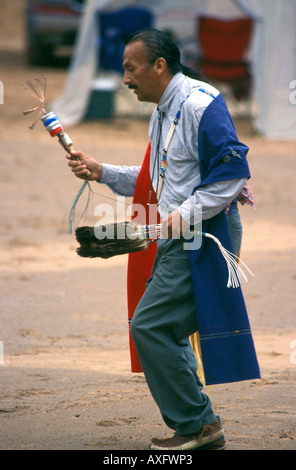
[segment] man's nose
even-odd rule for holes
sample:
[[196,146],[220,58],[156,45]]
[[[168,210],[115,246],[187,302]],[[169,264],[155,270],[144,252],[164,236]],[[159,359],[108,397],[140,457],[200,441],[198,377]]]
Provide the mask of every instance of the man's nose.
[[125,70],[123,77],[123,83],[124,85],[128,85],[130,83],[130,79],[129,75]]

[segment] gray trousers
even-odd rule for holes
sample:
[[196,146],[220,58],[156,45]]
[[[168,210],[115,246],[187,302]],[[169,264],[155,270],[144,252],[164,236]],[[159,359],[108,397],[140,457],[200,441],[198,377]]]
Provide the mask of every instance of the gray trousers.
[[217,418],[212,409],[210,399],[202,390],[203,386],[197,375],[197,362],[189,341],[189,336],[197,330],[192,284],[189,260],[189,253],[183,249],[183,241],[175,239],[158,240],[158,248],[151,277],[148,281],[146,290],[135,311],[131,325],[131,332],[148,386],[167,426],[173,429],[180,435],[195,433],[204,425],[214,422]]
[[230,214],[227,216],[227,221],[233,248],[233,253],[237,256],[238,256],[241,248],[242,241],[243,229],[239,212],[235,212]]

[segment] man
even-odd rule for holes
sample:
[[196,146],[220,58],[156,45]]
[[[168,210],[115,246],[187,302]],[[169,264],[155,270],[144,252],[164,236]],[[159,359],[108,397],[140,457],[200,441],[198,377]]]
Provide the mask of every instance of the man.
[[[246,159],[247,147],[238,141],[233,125],[218,91],[211,86],[188,77],[180,61],[180,53],[176,45],[163,33],[153,29],[136,33],[127,40],[123,58],[124,84],[134,91],[139,101],[148,101],[157,105],[150,122],[149,132],[151,147],[149,166],[142,166],[151,187],[146,205],[152,202],[151,195],[157,195],[157,207],[161,218],[164,237],[157,242],[157,251],[151,275],[144,293],[136,307],[131,324],[131,332],[148,385],[165,422],[175,433],[171,438],[151,440],[150,448],[158,450],[220,449],[225,447],[224,433],[219,419],[213,411],[209,397],[202,392],[202,384],[196,372],[197,363],[188,339],[198,328],[204,347],[206,368],[210,384],[257,377],[259,373],[245,313],[241,324],[237,325],[237,311],[244,310],[241,290],[225,288],[225,274],[218,261],[219,256],[211,245],[203,243],[200,249],[184,250],[184,236],[188,228],[199,221],[196,208],[202,206],[202,222],[216,234],[221,234],[227,243],[229,235],[224,220],[224,208],[238,195],[250,176]],[[101,164],[82,152],[72,152],[81,161],[72,161],[68,154],[69,165],[77,177],[84,178],[87,168],[92,171],[90,179],[109,185],[116,194],[132,196],[142,183],[140,168]],[[233,353],[242,343],[248,364],[246,369],[239,353],[239,369],[232,363]],[[170,128],[177,116],[176,125],[167,150],[162,153]],[[215,354],[221,357],[218,364],[212,365]],[[214,319],[219,326],[206,325]],[[211,377],[213,369],[218,370],[218,376]],[[216,281],[216,273],[223,273]]]

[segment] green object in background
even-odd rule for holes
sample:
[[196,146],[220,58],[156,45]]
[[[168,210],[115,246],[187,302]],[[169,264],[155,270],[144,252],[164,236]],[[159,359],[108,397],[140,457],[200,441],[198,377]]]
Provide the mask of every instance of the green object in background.
[[111,119],[114,114],[114,98],[116,90],[116,83],[111,79],[102,79],[95,79],[92,84],[91,91],[88,108],[85,115],[85,120],[107,119]]

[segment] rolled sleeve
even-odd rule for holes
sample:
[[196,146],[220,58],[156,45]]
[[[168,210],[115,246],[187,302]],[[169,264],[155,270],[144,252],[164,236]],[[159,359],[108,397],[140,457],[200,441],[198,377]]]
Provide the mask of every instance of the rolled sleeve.
[[108,164],[103,164],[102,172],[102,176],[98,182],[106,185],[116,194],[122,196],[128,197],[132,197],[134,193],[137,178],[140,170],[140,166],[119,166]]
[[179,208],[179,212],[181,216],[188,224],[193,225],[203,220],[213,217],[219,213],[237,197],[247,180],[245,177],[241,179],[236,179],[209,184],[201,188],[183,202]]

